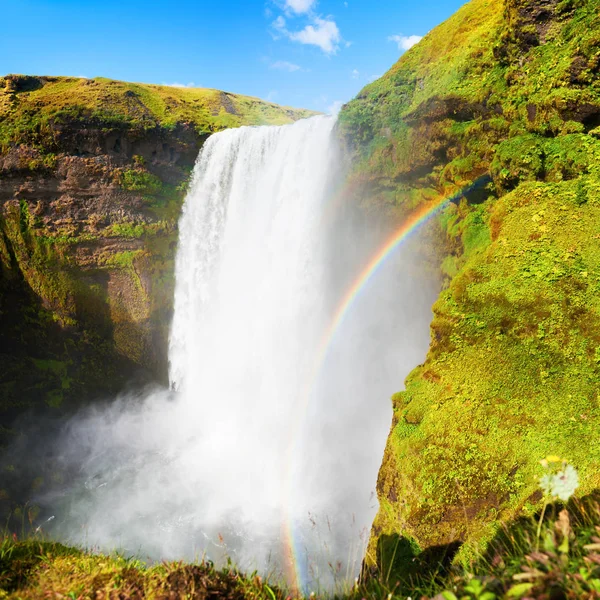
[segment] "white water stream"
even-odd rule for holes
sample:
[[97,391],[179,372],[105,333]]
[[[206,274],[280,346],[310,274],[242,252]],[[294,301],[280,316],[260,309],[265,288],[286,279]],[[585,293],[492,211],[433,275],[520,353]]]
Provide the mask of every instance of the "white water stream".
[[171,392],[156,391],[134,398],[125,395],[106,409],[88,412],[71,422],[62,442],[64,464],[78,465],[83,484],[62,496],[54,531],[66,540],[163,559],[208,557],[218,562],[228,555],[242,568],[289,573],[291,535],[298,569],[305,585],[330,585],[335,578],[355,578],[376,506],[373,492],[391,418],[390,395],[401,387],[404,376],[425,357],[434,288],[416,290],[406,256],[398,258],[358,301],[342,330],[338,332],[320,369],[314,367],[322,337],[347,286],[381,240],[354,225],[340,225],[333,192],[339,172],[332,117],[317,117],[282,127],[243,128],[212,135],[200,153],[181,219],[176,271],[175,310],[169,349]]

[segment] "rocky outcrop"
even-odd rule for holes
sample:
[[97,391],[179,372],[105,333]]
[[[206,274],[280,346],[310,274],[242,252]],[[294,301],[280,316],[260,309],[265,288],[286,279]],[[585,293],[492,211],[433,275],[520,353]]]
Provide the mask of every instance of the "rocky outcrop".
[[[126,132],[107,133],[91,129],[60,139],[61,150],[47,167],[34,165],[41,153],[26,145],[13,148],[0,159],[0,222],[5,248],[2,276],[2,317],[17,329],[2,344],[4,407],[28,397],[56,404],[66,399],[88,393],[109,393],[137,372],[144,379],[166,381],[166,337],[170,314],[177,213],[184,186],[203,138],[190,132],[155,132],[142,141],[128,139]],[[8,290],[22,298],[12,311],[5,308]],[[40,330],[28,343],[15,340],[31,337],[32,318]],[[60,346],[67,342],[74,347],[68,353]],[[31,314],[27,320],[23,312],[23,304]],[[52,344],[40,343],[40,334]]]

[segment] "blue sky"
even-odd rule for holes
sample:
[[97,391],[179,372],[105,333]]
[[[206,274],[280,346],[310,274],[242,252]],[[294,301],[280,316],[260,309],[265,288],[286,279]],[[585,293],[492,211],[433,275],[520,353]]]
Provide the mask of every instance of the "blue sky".
[[86,76],[102,76],[130,81],[209,87],[261,97],[281,104],[324,111],[352,98],[365,84],[383,74],[414,41],[455,12],[466,0],[432,0],[420,3],[413,0],[182,0],[178,2],[127,0],[0,0],[2,31],[0,38],[0,74],[14,73]]

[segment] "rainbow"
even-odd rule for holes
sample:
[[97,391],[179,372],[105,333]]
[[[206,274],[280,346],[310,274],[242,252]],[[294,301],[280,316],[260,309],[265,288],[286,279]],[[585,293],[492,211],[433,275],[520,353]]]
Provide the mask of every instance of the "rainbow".
[[[457,202],[460,198],[489,181],[489,177],[483,176],[450,197],[446,196],[424,205],[410,216],[386,241],[357,276],[339,303],[329,326],[323,335],[317,351],[312,374],[302,396],[303,400],[298,409],[298,416],[294,430],[290,432],[290,445],[288,451],[289,476],[286,482],[286,491],[289,500],[293,454],[303,422],[303,415],[307,410],[313,390],[337,332],[342,326],[353,305],[369,283],[398,248],[427,222],[452,202]],[[286,580],[296,592],[301,592],[306,579],[302,571],[302,563],[299,559],[300,550],[294,536],[294,524],[287,515],[283,525],[283,536],[287,557]]]

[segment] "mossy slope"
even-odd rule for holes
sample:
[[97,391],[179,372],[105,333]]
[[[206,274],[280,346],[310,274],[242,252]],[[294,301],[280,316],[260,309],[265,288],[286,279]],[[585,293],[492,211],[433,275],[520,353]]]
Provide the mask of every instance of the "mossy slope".
[[232,600],[256,599],[283,600],[286,596],[275,587],[271,587],[259,577],[245,576],[231,568],[219,570],[209,563],[188,564],[176,563],[166,563],[149,567],[137,560],[116,556],[94,555],[56,543],[32,540],[21,542],[8,538],[0,541],[0,599],[31,600],[51,597],[78,599],[105,599],[140,600],[144,598],[156,600],[168,600],[182,598]]
[[447,196],[478,180],[490,183],[447,208],[440,221],[443,233],[441,268],[448,284],[434,307],[431,347],[426,362],[409,376],[405,390],[394,397],[394,420],[377,484],[381,506],[375,524],[367,562],[377,564],[377,539],[399,533],[425,548],[458,540],[476,542],[490,537],[499,522],[532,509],[540,499],[535,487],[539,460],[548,454],[561,454],[581,469],[583,492],[600,487],[600,450],[596,441],[600,419],[599,390],[600,260],[600,80],[600,1],[473,0],[410,51],[383,78],[367,87],[341,113],[341,133],[355,156],[354,186],[363,203],[403,215],[430,198]]

